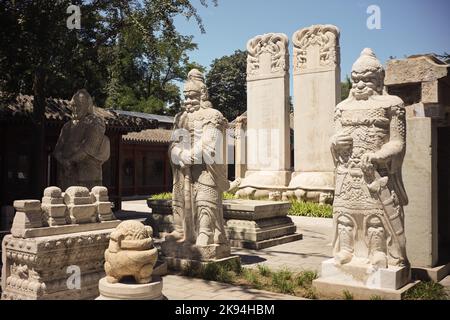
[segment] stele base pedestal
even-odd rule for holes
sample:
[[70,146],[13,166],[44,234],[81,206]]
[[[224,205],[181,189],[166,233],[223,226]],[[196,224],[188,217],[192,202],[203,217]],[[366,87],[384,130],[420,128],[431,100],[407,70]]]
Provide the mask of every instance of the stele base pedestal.
[[411,275],[410,268],[406,267],[395,267],[391,266],[387,269],[382,269],[374,270],[371,265],[361,259],[354,259],[351,263],[344,265],[336,265],[335,260],[331,259],[322,263],[322,268],[321,277],[313,282],[313,286],[322,297],[331,298],[343,298],[345,292],[350,293],[354,299],[361,300],[368,300],[378,298],[385,300],[401,300],[404,294],[413,287],[417,283],[411,283]]
[[111,284],[107,282],[106,278],[102,278],[99,282],[99,288],[100,296],[95,300],[164,300],[165,298],[162,293],[163,286],[163,282],[162,278],[153,276],[153,282],[146,284],[122,283]]

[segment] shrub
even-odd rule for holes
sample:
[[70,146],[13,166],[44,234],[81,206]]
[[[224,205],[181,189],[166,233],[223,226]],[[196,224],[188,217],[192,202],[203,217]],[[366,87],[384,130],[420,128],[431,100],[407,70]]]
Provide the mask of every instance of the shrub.
[[332,206],[327,204],[321,204],[309,202],[306,202],[294,200],[291,205],[291,207],[289,211],[289,215],[298,216],[316,217],[323,218],[332,218],[333,214]]
[[295,292],[295,285],[293,281],[292,280],[293,276],[292,272],[286,269],[278,271],[272,273],[272,286],[279,290],[281,293],[292,294]]
[[151,200],[172,200],[172,193],[163,193],[159,194],[153,195],[148,199]]

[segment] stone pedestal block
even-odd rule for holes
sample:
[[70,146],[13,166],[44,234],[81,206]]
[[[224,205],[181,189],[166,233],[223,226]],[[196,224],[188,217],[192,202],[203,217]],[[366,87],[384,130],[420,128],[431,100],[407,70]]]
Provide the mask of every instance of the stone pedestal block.
[[[26,238],[19,238],[12,235],[5,236],[2,245],[2,299],[37,300],[58,300],[62,299],[75,300],[93,299],[98,297],[98,282],[104,275],[103,265],[104,261],[104,252],[108,245],[110,234],[119,223],[111,224],[92,224],[31,229],[37,231],[31,234],[23,233]],[[54,233],[61,233],[56,235],[50,235]],[[76,282],[79,276],[80,282]]]
[[390,266],[386,269],[383,268],[376,270],[369,264],[361,259],[355,259],[351,263],[344,265],[336,265],[335,259],[331,259],[322,263],[321,276],[319,279],[313,281],[313,285],[322,296],[329,297],[342,298],[345,291],[351,293],[355,299],[370,299],[376,297],[391,300],[397,300],[401,299],[405,292],[410,289],[415,284],[410,282],[411,274],[409,267],[398,267]]
[[223,202],[224,213],[224,217],[226,221],[226,227],[231,247],[237,247],[258,250],[302,239],[302,235],[296,233],[296,226],[287,215],[291,205],[289,202],[256,201],[252,200],[228,200]]
[[100,296],[95,300],[163,300],[165,299],[162,293],[163,285],[163,279],[159,277],[154,277],[153,282],[146,284],[124,283],[120,283],[112,284],[107,282],[106,278],[102,278],[99,282],[99,288]]
[[14,202],[14,207],[16,211],[11,231],[12,235],[17,235],[20,230],[30,228],[40,228],[43,224],[43,218],[40,201],[36,200],[19,200]]

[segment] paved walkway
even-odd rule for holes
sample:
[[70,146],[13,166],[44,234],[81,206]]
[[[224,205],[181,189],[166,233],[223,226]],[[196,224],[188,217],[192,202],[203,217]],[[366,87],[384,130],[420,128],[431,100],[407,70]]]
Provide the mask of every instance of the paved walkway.
[[258,290],[221,283],[172,275],[168,275],[163,278],[163,294],[170,300],[306,300],[298,297]]

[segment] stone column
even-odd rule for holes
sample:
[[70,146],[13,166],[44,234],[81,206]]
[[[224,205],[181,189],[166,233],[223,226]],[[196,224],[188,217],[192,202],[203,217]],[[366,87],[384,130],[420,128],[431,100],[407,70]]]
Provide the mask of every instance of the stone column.
[[250,40],[247,45],[248,54],[247,67],[247,106],[248,110],[247,119],[247,172],[238,192],[238,196],[248,198],[256,198],[268,196],[270,192],[284,189],[288,186],[291,174],[290,169],[289,110],[289,63],[288,40],[285,34],[270,33],[258,36]]
[[441,132],[450,126],[449,107],[450,95],[449,76],[450,66],[430,55],[417,55],[399,60],[391,60],[387,62],[385,88],[387,92],[401,97],[405,102],[407,112],[406,117],[408,130],[406,151],[403,170],[403,178],[406,190],[410,199],[409,204],[405,209],[405,224],[408,256],[414,276],[422,280],[429,280],[440,281],[450,272],[450,260],[448,256],[448,245],[444,239],[450,232],[445,220],[448,215],[447,207],[450,202],[442,188],[443,182],[447,177],[442,167],[450,160],[442,151],[447,142]]
[[[289,187],[288,197],[294,196],[306,201],[308,192],[315,191],[329,195],[334,189],[334,165],[329,149],[329,141],[333,133],[333,124],[334,108],[340,101],[340,52],[339,41],[340,33],[338,28],[332,25],[315,25],[299,30],[293,35],[294,51],[293,63],[294,73],[294,93],[293,97],[294,109],[294,119],[295,169]],[[316,201],[324,202],[332,197],[314,197]]]

